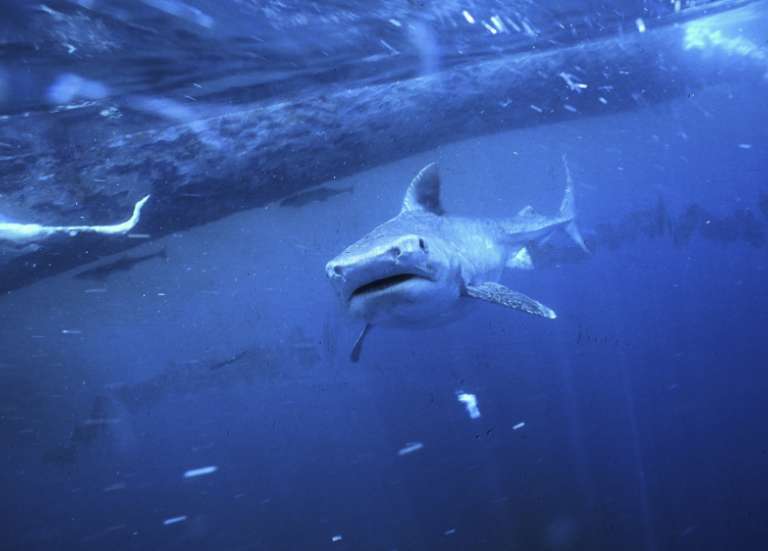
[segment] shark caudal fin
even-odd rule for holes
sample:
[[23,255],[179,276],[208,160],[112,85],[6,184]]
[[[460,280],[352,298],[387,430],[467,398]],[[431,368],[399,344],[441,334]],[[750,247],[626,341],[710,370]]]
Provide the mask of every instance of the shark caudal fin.
[[584,242],[576,223],[575,199],[574,198],[573,183],[566,155],[563,153],[562,158],[566,176],[566,187],[564,196],[560,208],[560,217],[567,222],[564,227],[566,232],[583,251],[589,252],[589,250]]

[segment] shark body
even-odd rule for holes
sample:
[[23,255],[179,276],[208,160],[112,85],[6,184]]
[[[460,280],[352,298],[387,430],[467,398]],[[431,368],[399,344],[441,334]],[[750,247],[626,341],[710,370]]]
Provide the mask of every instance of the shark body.
[[435,326],[455,320],[475,298],[553,320],[557,316],[552,309],[531,298],[498,283],[505,268],[525,268],[531,266],[526,244],[547,239],[555,230],[562,228],[586,251],[585,246],[576,226],[572,182],[565,159],[567,185],[559,213],[552,218],[536,213],[532,207],[526,207],[513,217],[500,220],[447,216],[440,201],[440,179],[437,165],[433,163],[421,170],[408,187],[400,213],[351,245],[325,266],[327,274],[351,315],[364,321],[365,325],[352,351],[353,362],[358,359],[364,337],[373,325],[418,326]]

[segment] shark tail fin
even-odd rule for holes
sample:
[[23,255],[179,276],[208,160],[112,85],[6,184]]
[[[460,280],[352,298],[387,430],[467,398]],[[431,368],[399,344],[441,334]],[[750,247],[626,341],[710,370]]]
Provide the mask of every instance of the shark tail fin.
[[566,156],[564,153],[562,157],[566,175],[566,187],[563,199],[560,208],[560,216],[566,223],[564,227],[566,232],[583,251],[589,252],[576,223],[576,215],[574,194],[573,187],[573,182]]

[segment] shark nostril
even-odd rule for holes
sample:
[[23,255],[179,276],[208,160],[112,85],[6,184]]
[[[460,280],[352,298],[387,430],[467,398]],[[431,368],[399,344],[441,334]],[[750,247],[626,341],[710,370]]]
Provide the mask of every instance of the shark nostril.
[[342,275],[343,270],[341,266],[339,265],[334,265],[333,268],[333,272],[337,275]]

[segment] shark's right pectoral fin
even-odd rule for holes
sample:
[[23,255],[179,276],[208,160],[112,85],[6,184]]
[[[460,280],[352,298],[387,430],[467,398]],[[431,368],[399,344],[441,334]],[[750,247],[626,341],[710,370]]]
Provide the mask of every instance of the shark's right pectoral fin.
[[492,282],[487,282],[476,285],[470,285],[466,286],[465,291],[466,296],[477,299],[482,300],[535,315],[550,319],[554,319],[557,317],[555,312],[550,308],[539,302],[523,294],[512,290],[498,283]]
[[371,327],[367,322],[366,324],[360,333],[354,344],[350,355],[350,359],[353,363],[357,363],[359,360],[362,348],[363,342],[365,338]]

